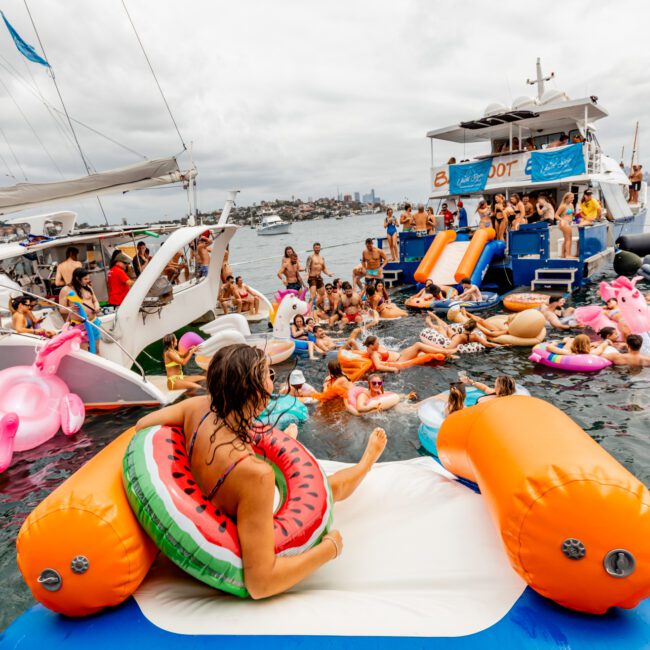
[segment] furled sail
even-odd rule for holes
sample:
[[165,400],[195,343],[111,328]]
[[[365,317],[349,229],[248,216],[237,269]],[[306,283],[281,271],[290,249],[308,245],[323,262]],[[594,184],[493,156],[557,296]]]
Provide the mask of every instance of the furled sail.
[[0,215],[23,210],[44,204],[91,197],[165,185],[190,180],[197,173],[193,170],[181,172],[174,157],[162,159],[150,160],[126,167],[92,174],[77,179],[48,183],[22,183],[9,187],[0,187]]

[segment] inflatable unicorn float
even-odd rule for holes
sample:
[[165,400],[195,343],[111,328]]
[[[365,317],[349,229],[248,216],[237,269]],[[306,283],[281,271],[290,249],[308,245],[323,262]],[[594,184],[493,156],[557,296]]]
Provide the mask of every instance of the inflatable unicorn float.
[[616,298],[620,319],[614,320],[608,316],[600,306],[592,305],[577,308],[574,315],[578,324],[588,327],[597,333],[604,327],[614,327],[623,338],[624,332],[621,324],[625,325],[631,333],[643,335],[644,341],[643,349],[646,354],[650,349],[650,309],[643,295],[635,285],[642,278],[638,276],[631,279],[621,276],[611,283],[601,282],[599,286],[599,294],[605,302]]
[[10,465],[14,452],[30,450],[42,444],[54,436],[60,427],[67,436],[79,431],[85,419],[85,408],[80,396],[70,392],[64,381],[56,375],[60,363],[64,356],[77,349],[86,335],[81,330],[75,328],[65,330],[40,348],[32,366],[16,366],[0,371],[0,473]]
[[269,335],[259,333],[251,334],[247,320],[240,314],[230,314],[222,316],[201,328],[203,332],[210,334],[210,338],[203,340],[198,334],[191,332],[184,334],[179,341],[179,350],[183,352],[192,346],[198,346],[195,359],[198,365],[205,370],[208,366],[213,355],[221,348],[233,344],[246,344],[262,350],[269,356],[271,364],[278,364],[289,358],[295,352],[295,343],[291,337],[291,321],[297,315],[306,315],[309,311],[309,305],[294,294],[286,294],[275,312],[273,323],[273,332]]

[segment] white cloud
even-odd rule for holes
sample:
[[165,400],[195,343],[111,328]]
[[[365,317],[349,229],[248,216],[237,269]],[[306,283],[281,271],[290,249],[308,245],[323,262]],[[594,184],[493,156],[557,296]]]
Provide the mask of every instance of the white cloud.
[[[127,0],[127,4],[186,141],[192,141],[199,172],[200,208],[220,207],[229,188],[242,189],[241,204],[277,197],[333,195],[337,185],[346,192],[374,190],[385,199],[426,199],[428,186],[429,146],[424,134],[429,129],[476,117],[493,101],[507,102],[532,90],[523,81],[534,74],[535,58],[541,55],[545,69],[557,72],[556,86],[574,97],[596,94],[612,116],[599,124],[599,140],[616,157],[624,144],[628,153],[635,120],[646,118],[649,98],[647,31],[648,3],[630,0],[617,3],[565,2],[398,1],[334,0],[319,3],[294,0],[181,3]],[[180,144],[119,1],[89,2],[74,0],[58,3],[30,0],[29,4],[71,115],[152,158],[179,152]],[[61,177],[14,105],[16,101],[65,175],[83,174],[83,166],[69,141],[25,83],[37,79],[41,91],[57,106],[56,94],[43,69],[23,61],[0,24],[0,80],[10,89],[11,97],[0,87],[0,124],[30,180],[50,180]],[[186,200],[181,190],[160,190],[105,200],[112,221],[182,215]],[[138,158],[79,127],[78,132],[85,152],[98,170],[135,162]],[[21,0],[5,0],[3,10],[26,41],[38,45]],[[19,169],[0,135],[0,154],[20,181]],[[98,221],[98,210],[92,201],[79,206],[84,220]],[[13,184],[0,158],[1,184]],[[436,147],[440,160],[452,154],[451,148]],[[6,71],[11,64],[25,82]]]

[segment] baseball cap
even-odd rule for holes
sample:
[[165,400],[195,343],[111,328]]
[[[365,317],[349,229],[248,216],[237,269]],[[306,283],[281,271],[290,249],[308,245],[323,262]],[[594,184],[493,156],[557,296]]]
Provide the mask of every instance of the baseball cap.
[[457,203],[458,208],[459,207],[463,207],[463,202],[459,200]]
[[116,257],[115,260],[127,264],[131,264],[132,261],[130,257],[123,253],[119,253]]
[[593,194],[591,189],[586,189],[583,194],[586,195],[591,196]]
[[306,380],[302,371],[298,369],[294,369],[290,374],[289,379],[289,385],[297,385],[306,383]]

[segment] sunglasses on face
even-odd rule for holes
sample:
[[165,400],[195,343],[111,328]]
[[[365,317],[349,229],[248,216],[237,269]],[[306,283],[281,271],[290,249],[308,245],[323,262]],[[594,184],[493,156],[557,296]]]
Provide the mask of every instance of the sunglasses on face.
[[380,380],[376,380],[378,381],[371,381],[370,384],[374,386],[382,386],[384,382]]

